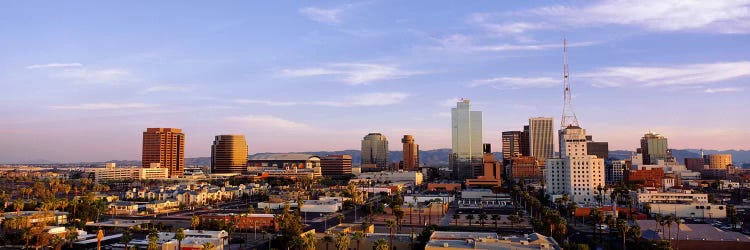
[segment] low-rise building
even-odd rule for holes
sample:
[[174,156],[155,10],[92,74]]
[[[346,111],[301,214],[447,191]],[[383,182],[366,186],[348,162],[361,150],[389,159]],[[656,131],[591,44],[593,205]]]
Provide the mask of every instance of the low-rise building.
[[517,249],[521,250],[528,249],[553,250],[557,250],[561,249],[557,242],[552,238],[537,233],[514,236],[505,236],[501,237],[494,233],[470,232],[456,232],[434,231],[425,247],[425,250],[448,250],[471,249]]
[[367,179],[372,180],[378,182],[410,182],[415,184],[413,185],[421,185],[423,181],[423,176],[421,172],[415,171],[384,171],[380,172],[370,172],[362,173],[357,176],[358,179]]

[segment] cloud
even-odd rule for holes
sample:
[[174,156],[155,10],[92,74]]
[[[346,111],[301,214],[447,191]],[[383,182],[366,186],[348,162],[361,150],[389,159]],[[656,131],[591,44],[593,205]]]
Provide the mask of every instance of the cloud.
[[150,92],[148,93],[157,92],[184,92],[188,91],[192,89],[193,88],[189,86],[177,85],[154,85],[156,86],[152,86],[145,89],[145,92]]
[[156,107],[157,105],[146,104],[144,103],[108,103],[88,103],[84,104],[70,105],[50,106],[49,108],[57,110],[104,110],[127,109],[138,109]]
[[293,129],[310,129],[311,127],[307,124],[296,122],[273,116],[267,115],[246,115],[244,116],[235,116],[226,118],[228,121],[246,123],[251,126],[260,127],[270,128]]
[[312,6],[299,9],[299,13],[316,22],[331,24],[336,24],[341,22],[341,15],[345,10],[349,9],[352,5],[345,5],[340,7],[326,9]]
[[683,31],[731,34],[737,33],[744,34],[750,33],[750,1],[746,0],[714,1],[689,1],[677,0],[655,1],[638,1],[606,0],[587,4],[583,6],[556,5],[505,13],[477,13],[470,15],[469,22],[481,26],[489,32],[501,35],[506,34],[520,34],[535,30],[566,29],[575,28],[598,27],[613,25],[636,27],[655,32],[679,32]]
[[750,61],[739,61],[735,62],[726,62],[699,64],[691,64],[671,66],[649,67],[606,67],[593,72],[581,74],[579,77],[587,78],[594,86],[646,86],[650,87],[665,86],[695,85],[718,82],[748,76],[750,75]]
[[104,83],[115,84],[122,81],[126,78],[131,76],[130,72],[120,69],[91,69],[84,67],[79,68],[68,69],[52,74],[53,77],[71,80],[84,83]]
[[404,78],[424,73],[422,72],[402,70],[398,65],[384,64],[360,63],[337,63],[335,64],[329,64],[323,67],[319,67],[296,69],[285,69],[280,72],[280,75],[286,77],[303,77],[326,76],[334,76],[340,81],[352,85],[359,85],[384,80],[397,79]]
[[462,98],[456,97],[448,99],[447,99],[440,102],[439,105],[443,107],[455,107],[457,103],[461,101]]
[[486,86],[490,86],[496,88],[518,89],[521,88],[542,88],[558,86],[562,84],[562,80],[554,78],[548,77],[533,77],[529,78],[519,77],[498,77],[494,78],[477,80],[473,81],[470,85],[471,87]]
[[357,95],[346,96],[340,101],[324,101],[302,102],[272,101],[268,100],[246,99],[241,99],[235,100],[236,103],[243,104],[257,104],[271,106],[287,106],[308,105],[312,105],[334,107],[346,107],[369,106],[385,106],[399,103],[411,96],[411,94],[398,92],[376,92],[374,93],[369,93]]
[[704,90],[705,93],[709,93],[711,94],[715,93],[732,92],[740,92],[744,90],[741,88],[731,87],[727,87],[725,88],[708,88]]
[[[512,51],[531,51],[555,49],[559,49],[563,48],[563,43],[560,42],[556,43],[508,43],[482,42],[480,38],[459,34],[453,34],[436,40],[441,45],[434,49],[465,52],[489,52]],[[567,47],[585,47],[599,44],[599,42],[589,41],[585,42],[568,43]]]
[[83,67],[83,64],[79,63],[51,63],[47,64],[37,64],[31,65],[26,67],[26,69],[36,69],[55,68],[59,68],[78,67]]

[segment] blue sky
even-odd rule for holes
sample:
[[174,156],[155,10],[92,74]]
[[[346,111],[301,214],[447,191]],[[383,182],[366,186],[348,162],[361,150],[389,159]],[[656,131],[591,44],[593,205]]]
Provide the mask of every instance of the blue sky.
[[391,139],[393,151],[399,149],[398,140],[403,134],[413,134],[423,150],[450,147],[450,108],[458,97],[472,100],[475,110],[484,111],[484,141],[499,145],[501,131],[521,129],[529,117],[550,116],[559,122],[562,100],[562,39],[567,37],[574,105],[580,124],[599,141],[609,141],[612,149],[635,149],[642,134],[650,130],[668,136],[672,148],[749,149],[747,88],[750,75],[750,1],[584,1],[474,2],[438,1],[371,1],[357,2],[271,1],[202,2],[174,1],[145,2],[55,1],[11,1],[0,3],[0,11],[0,162],[45,159],[59,161],[85,161],[140,158],[141,132],[148,127],[179,127],[187,133],[187,157],[208,156],[214,135],[232,133],[246,134],[251,152],[358,149],[361,138],[369,132],[382,132]]

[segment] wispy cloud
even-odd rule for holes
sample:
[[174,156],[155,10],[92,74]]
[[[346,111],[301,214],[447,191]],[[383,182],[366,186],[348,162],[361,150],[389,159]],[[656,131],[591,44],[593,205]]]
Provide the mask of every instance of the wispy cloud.
[[616,25],[628,27],[636,27],[651,31],[662,32],[670,32],[685,31],[711,33],[750,33],[750,1],[745,0],[729,1],[687,1],[677,0],[655,1],[635,1],[607,0],[596,2],[581,2],[586,4],[581,6],[561,5],[553,5],[513,12],[501,13],[477,13],[470,16],[469,20],[490,32],[498,34],[519,34],[535,30],[563,29],[593,27]]
[[704,90],[705,93],[709,93],[711,94],[715,93],[734,92],[740,92],[744,90],[741,88],[731,87],[727,87],[725,88],[708,88]]
[[280,72],[280,75],[286,77],[303,77],[326,76],[334,76],[340,81],[352,85],[366,84],[378,81],[404,78],[419,74],[423,74],[424,72],[405,70],[396,65],[388,64],[360,63],[336,63],[326,65],[322,67],[318,67],[295,69],[285,69]]
[[559,79],[548,77],[495,77],[495,78],[475,80],[470,85],[471,87],[486,86],[490,86],[496,88],[508,89],[531,88],[540,88],[551,87],[561,85],[562,81],[563,80]]
[[332,24],[336,24],[341,22],[341,16],[345,11],[354,5],[348,4],[333,8],[323,8],[312,6],[299,9],[299,13],[314,21],[322,23]]
[[[486,40],[478,37],[459,34],[454,34],[436,39],[439,46],[433,49],[462,52],[490,52],[513,51],[531,51],[555,49],[560,49],[564,46],[562,42],[554,43],[498,43],[494,41],[481,41]],[[568,43],[567,47],[584,47],[598,45],[600,42],[589,41],[585,42]]]
[[127,109],[139,109],[156,107],[159,105],[155,105],[143,103],[109,103],[103,102],[101,103],[89,103],[72,105],[68,105],[50,106],[49,108],[57,110],[104,110]]
[[157,92],[185,92],[191,90],[192,88],[191,86],[177,85],[154,85],[156,86],[152,86],[145,89],[145,92],[150,92],[148,93]]
[[50,63],[46,64],[37,64],[31,65],[26,67],[26,69],[35,69],[54,68],[60,68],[79,67],[83,67],[83,64],[79,63]]
[[91,69],[84,67],[79,68],[66,69],[52,74],[53,77],[70,80],[82,83],[99,83],[116,84],[122,81],[126,78],[131,76],[130,72],[122,69]]
[[346,107],[369,106],[384,106],[396,104],[402,102],[412,95],[400,92],[376,92],[374,93],[368,93],[364,94],[347,96],[338,101],[321,101],[303,102],[281,101],[262,100],[254,99],[241,99],[235,100],[235,103],[244,104],[255,104],[271,106],[285,106],[308,105],[312,105],[334,107]]
[[227,117],[226,120],[234,122],[239,122],[248,124],[249,126],[258,127],[272,128],[291,129],[310,129],[311,127],[306,124],[293,121],[270,115],[247,115],[243,116],[237,116]]
[[457,97],[455,97],[453,98],[446,99],[444,100],[439,102],[439,105],[442,107],[455,107],[457,103],[461,101],[461,98]]
[[695,85],[719,82],[742,77],[750,76],[750,61],[740,61],[736,62],[726,62],[699,64],[692,64],[669,66],[645,67],[606,67],[596,71],[579,75],[596,86],[635,86],[639,85],[652,87],[661,86],[691,85]]

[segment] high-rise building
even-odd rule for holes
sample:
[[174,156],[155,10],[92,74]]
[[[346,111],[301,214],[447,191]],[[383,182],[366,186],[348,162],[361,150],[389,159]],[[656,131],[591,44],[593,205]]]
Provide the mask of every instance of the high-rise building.
[[476,168],[481,168],[483,159],[482,148],[482,111],[471,111],[470,100],[462,100],[457,103],[457,107],[451,109],[452,125],[452,152],[449,159],[453,173],[454,178],[461,180],[476,177],[474,173]]
[[698,172],[704,169],[704,165],[706,165],[705,159],[701,158],[685,158],[684,161],[686,168],[689,170]]
[[529,140],[530,156],[534,156],[539,161],[541,165],[544,165],[545,160],[554,156],[554,147],[553,118],[548,117],[529,118]]
[[211,150],[211,169],[212,173],[241,173],[247,171],[248,151],[248,147],[244,135],[216,135]]
[[507,164],[512,157],[518,156],[522,156],[521,147],[521,139],[523,132],[519,131],[503,131],[502,134],[502,146],[503,162]]
[[528,125],[525,125],[522,132],[521,133],[519,142],[521,155],[526,156],[531,156],[530,147],[530,143],[529,139],[530,129]]
[[588,155],[595,155],[599,158],[606,160],[608,159],[608,155],[609,151],[608,146],[608,142],[594,142],[592,136],[588,135],[586,139],[587,139],[587,145]]
[[406,135],[402,138],[403,150],[403,164],[402,169],[409,171],[414,171],[418,169],[419,165],[419,145],[415,143],[414,137],[411,135]]
[[388,167],[389,155],[388,143],[387,138],[383,135],[379,133],[371,133],[366,135],[362,141],[361,154],[361,166],[372,164],[376,165],[379,169],[385,169]]
[[586,130],[577,126],[569,126],[559,131],[560,143],[560,158],[552,158],[547,160],[546,171],[546,193],[552,195],[557,195],[568,194],[573,202],[593,202],[595,196],[600,192],[596,189],[600,187],[605,187],[605,177],[604,160],[594,155],[588,155],[586,135]]
[[349,155],[329,155],[321,158],[321,172],[323,176],[340,176],[352,174],[352,157]]
[[640,151],[642,155],[643,164],[658,164],[658,161],[661,160],[666,161],[671,158],[668,148],[667,138],[659,134],[649,132],[644,135],[641,139],[641,146]]
[[185,135],[180,128],[148,128],[143,134],[142,167],[147,168],[151,166],[151,163],[159,163],[161,167],[167,168],[169,173],[169,177],[182,177],[184,174],[184,157]]
[[732,165],[732,155],[730,154],[712,154],[707,156],[709,169],[727,169],[727,166]]

